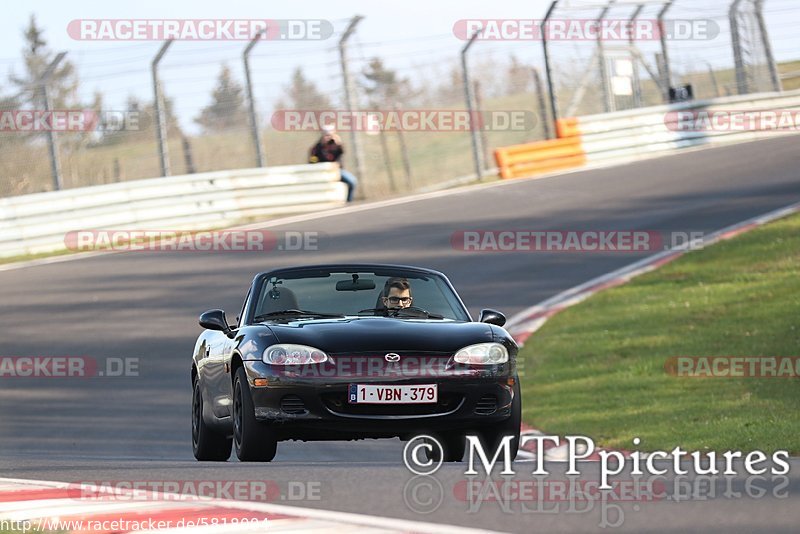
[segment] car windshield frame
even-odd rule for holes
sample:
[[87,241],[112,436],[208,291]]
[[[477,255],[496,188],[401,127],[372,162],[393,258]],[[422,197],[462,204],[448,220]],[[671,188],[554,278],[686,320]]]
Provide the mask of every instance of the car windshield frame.
[[[257,308],[269,279],[275,277],[283,279],[326,278],[343,274],[369,274],[379,277],[386,277],[391,276],[408,278],[413,285],[415,279],[420,280],[435,278],[438,283],[439,289],[450,294],[442,294],[453,313],[453,317],[444,318],[445,321],[466,322],[473,322],[472,318],[458,293],[445,275],[437,271],[422,268],[398,265],[368,264],[333,264],[329,265],[303,266],[276,269],[260,273],[255,276],[251,286],[246,304],[247,309],[243,323],[244,325],[259,324],[255,321]],[[366,315],[341,311],[345,317],[371,317]],[[396,319],[420,319],[425,317],[413,317],[400,314]],[[430,318],[438,317],[433,311]],[[320,310],[330,313],[335,313],[330,310]]]

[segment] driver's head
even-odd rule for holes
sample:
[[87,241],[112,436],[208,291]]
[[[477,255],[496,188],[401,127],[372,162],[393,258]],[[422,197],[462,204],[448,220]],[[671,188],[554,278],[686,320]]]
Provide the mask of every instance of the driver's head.
[[386,281],[383,291],[382,298],[383,305],[388,309],[396,309],[407,308],[411,306],[412,300],[410,284],[406,278],[391,278]]

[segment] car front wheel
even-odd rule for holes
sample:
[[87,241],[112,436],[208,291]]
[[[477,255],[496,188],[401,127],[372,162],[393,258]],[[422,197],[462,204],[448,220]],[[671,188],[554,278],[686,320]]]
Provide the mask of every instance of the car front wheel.
[[425,452],[426,459],[438,462],[443,452],[442,462],[462,462],[466,448],[466,436],[462,433],[457,432],[443,434],[437,433],[432,436],[440,445],[441,449],[426,439],[426,443],[431,446]]
[[239,367],[234,378],[233,397],[233,420],[234,432],[233,443],[236,454],[240,461],[269,462],[275,457],[277,446],[277,441],[270,431],[269,425],[256,420],[253,401],[244,367]]
[[517,379],[513,388],[513,399],[509,418],[482,430],[481,435],[483,439],[483,444],[491,458],[501,443],[505,436],[512,436],[510,447],[511,457],[512,460],[516,458],[519,446],[521,426],[521,396],[519,380]]

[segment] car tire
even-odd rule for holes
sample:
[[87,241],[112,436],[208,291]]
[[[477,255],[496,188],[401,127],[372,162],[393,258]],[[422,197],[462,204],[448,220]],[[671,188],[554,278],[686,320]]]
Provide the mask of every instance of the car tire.
[[466,448],[466,436],[461,433],[456,433],[454,434],[449,434],[444,436],[443,445],[445,452],[444,462],[462,462]]
[[488,448],[487,455],[493,455],[505,436],[512,435],[511,448],[511,460],[516,458],[519,447],[521,424],[521,395],[519,381],[517,378],[513,387],[513,397],[510,417],[503,421],[484,428],[480,433],[483,439],[484,448]]
[[227,461],[231,455],[232,443],[232,438],[219,433],[208,426],[203,418],[203,398],[199,380],[195,380],[194,383],[192,405],[192,445],[194,457],[200,461]]
[[[462,462],[466,448],[466,438],[464,434],[460,433],[448,433],[446,434],[434,434],[433,436],[439,443],[442,447],[443,453],[443,462]],[[439,448],[432,444],[432,451],[424,451],[427,459],[438,462],[440,454]]]
[[277,449],[277,441],[271,432],[268,424],[258,421],[255,417],[254,405],[246,373],[243,367],[239,367],[234,378],[233,391],[233,443],[236,454],[240,461],[247,462],[269,462],[275,457]]

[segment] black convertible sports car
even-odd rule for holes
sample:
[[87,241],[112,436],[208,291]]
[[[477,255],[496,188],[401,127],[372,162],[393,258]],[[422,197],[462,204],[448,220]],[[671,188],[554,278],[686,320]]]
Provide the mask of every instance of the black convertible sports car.
[[479,321],[474,322],[450,282],[442,273],[417,267],[359,264],[344,264],[284,268],[258,274],[252,283],[235,326],[230,326],[222,309],[206,311],[199,319],[205,330],[195,344],[191,374],[193,387],[192,424],[193,453],[198,460],[227,461],[233,445],[240,461],[270,461],[275,457],[278,440],[343,440],[399,437],[406,440],[423,433],[436,436],[443,445],[445,461],[461,461],[465,450],[465,435],[477,434],[487,446],[496,446],[505,435],[512,435],[512,455],[516,455],[520,431],[521,403],[516,364],[518,346],[503,328],[505,317],[495,310],[482,310]]

